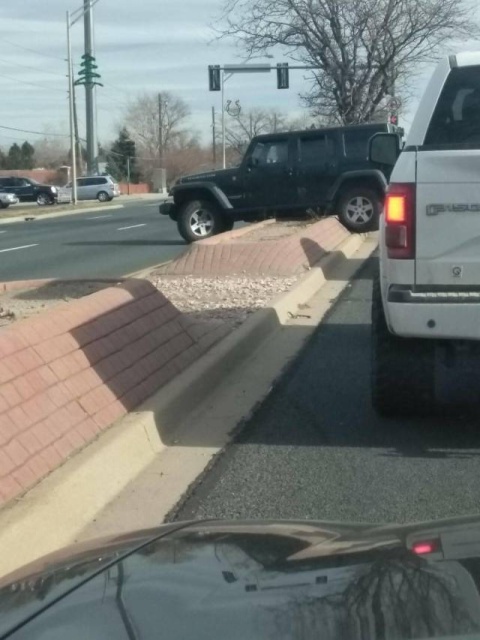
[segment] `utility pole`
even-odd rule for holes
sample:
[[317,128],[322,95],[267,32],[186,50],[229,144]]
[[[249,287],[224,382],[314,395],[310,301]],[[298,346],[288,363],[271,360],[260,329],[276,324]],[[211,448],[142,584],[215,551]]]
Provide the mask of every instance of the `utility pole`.
[[70,32],[71,24],[69,10],[66,14],[67,42],[67,60],[68,68],[69,100],[70,141],[72,164],[71,178],[72,182],[72,201],[75,206],[77,203],[77,180],[75,143],[74,120],[74,107],[73,84],[73,74],[72,53]]
[[216,168],[216,120],[215,107],[212,107],[212,135],[213,137],[212,142],[213,162],[213,166],[215,170]]
[[[87,150],[87,171],[89,175],[97,173],[97,147],[94,94],[94,83],[86,81],[85,85],[86,99],[86,128]],[[94,57],[93,26],[93,11],[92,0],[84,0],[84,23],[85,45],[85,56]]]
[[127,156],[127,179],[128,191],[128,195],[130,195],[130,187],[131,175],[130,160],[130,156]]

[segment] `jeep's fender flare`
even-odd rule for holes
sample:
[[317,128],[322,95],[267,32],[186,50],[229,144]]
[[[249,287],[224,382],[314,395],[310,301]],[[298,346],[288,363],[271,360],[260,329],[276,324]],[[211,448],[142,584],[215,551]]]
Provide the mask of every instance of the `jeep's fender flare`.
[[234,209],[232,205],[223,191],[219,187],[212,183],[199,181],[200,182],[193,182],[186,184],[180,184],[176,185],[172,188],[171,193],[177,206],[183,199],[183,194],[188,195],[189,192],[197,193],[206,192],[210,198],[214,200],[223,211]]
[[386,193],[388,182],[384,174],[379,169],[372,169],[368,170],[355,170],[344,173],[337,179],[328,192],[327,201],[331,206],[335,202],[343,186],[346,182],[361,181],[367,179],[371,182],[375,182],[378,186],[382,193]]

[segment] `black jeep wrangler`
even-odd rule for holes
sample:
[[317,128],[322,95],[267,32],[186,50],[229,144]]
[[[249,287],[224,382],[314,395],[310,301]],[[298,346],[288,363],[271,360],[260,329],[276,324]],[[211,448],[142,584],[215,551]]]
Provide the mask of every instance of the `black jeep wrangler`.
[[337,214],[342,223],[351,231],[364,232],[376,229],[391,168],[372,164],[367,158],[368,142],[375,133],[396,130],[390,125],[380,123],[256,136],[252,141],[239,167],[188,176],[180,178],[170,190],[173,200],[160,204],[160,212],[177,222],[179,233],[189,243],[232,229],[235,221],[254,221],[276,216],[280,217],[305,216],[309,209],[320,215]]

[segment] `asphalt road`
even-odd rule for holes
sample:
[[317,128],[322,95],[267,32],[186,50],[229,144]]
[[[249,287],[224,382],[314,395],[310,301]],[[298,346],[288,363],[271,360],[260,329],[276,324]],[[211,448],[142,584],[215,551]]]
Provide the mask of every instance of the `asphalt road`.
[[[370,405],[370,317],[371,280],[375,264],[371,260],[335,306],[298,359],[290,368],[232,445],[227,450],[175,516],[179,520],[194,518],[287,518],[388,523],[418,521],[480,512],[480,421],[477,406],[468,413],[451,405],[430,418],[406,420],[388,420],[377,417]],[[453,370],[443,376],[442,386],[452,389],[459,380],[458,372]]]
[[122,209],[108,210],[71,215],[51,219],[41,218],[30,222],[0,223],[0,281],[42,278],[84,278],[119,277],[171,259],[185,248],[185,244],[172,221],[158,213],[158,204],[154,199],[129,204]]

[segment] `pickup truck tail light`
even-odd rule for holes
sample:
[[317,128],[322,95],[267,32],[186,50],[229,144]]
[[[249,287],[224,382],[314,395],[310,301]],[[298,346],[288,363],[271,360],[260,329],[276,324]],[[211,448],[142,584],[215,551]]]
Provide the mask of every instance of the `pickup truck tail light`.
[[415,202],[416,188],[414,183],[394,183],[390,185],[387,193],[385,203],[385,237],[388,257],[392,259],[411,259],[415,258]]

